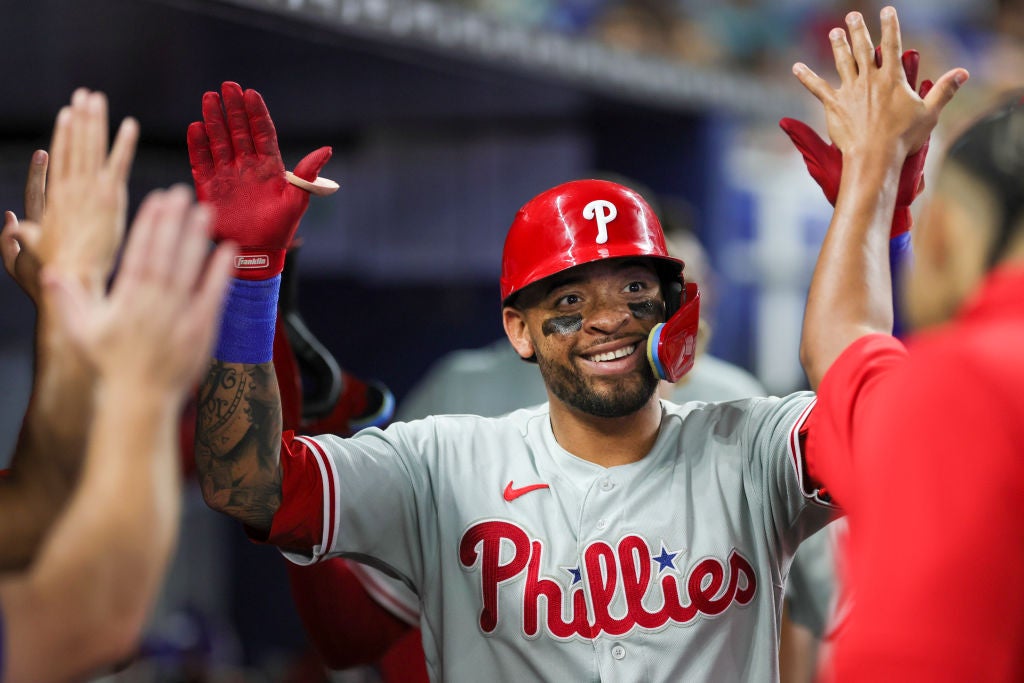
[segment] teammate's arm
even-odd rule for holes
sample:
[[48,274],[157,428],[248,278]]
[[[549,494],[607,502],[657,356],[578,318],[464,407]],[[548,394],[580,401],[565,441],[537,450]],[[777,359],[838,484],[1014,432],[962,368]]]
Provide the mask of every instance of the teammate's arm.
[[[202,103],[203,120],[190,124],[187,135],[190,161],[198,197],[217,208],[213,235],[216,240],[230,239],[240,245],[217,348],[199,394],[195,452],[197,470],[204,497],[208,505],[248,524],[254,531],[266,533],[281,502],[281,401],[272,361],[273,341],[281,276],[288,247],[309,202],[309,193],[288,180],[279,149],[275,127],[260,93],[226,81],[219,92],[205,92]],[[327,146],[310,153],[296,166],[294,175],[309,185],[332,154]]]
[[62,326],[54,320],[55,312],[49,294],[40,287],[39,274],[42,267],[77,280],[95,294],[103,291],[123,234],[127,204],[127,180],[137,138],[136,127],[121,127],[108,155],[107,104],[104,95],[79,89],[57,117],[49,156],[40,150],[33,155],[25,190],[25,221],[19,222],[13,212],[6,212],[1,242],[5,268],[37,306],[37,320],[33,389],[7,477],[0,479],[0,511],[6,523],[0,526],[0,570],[22,569],[33,559],[43,536],[61,510],[77,479],[92,405],[94,374],[77,350],[69,344]]
[[207,260],[209,212],[190,208],[190,192],[180,187],[165,193],[154,193],[145,201],[133,226],[121,271],[108,296],[98,296],[76,281],[47,268],[43,275],[44,290],[55,306],[55,324],[60,323],[97,373],[96,398],[81,480],[65,512],[55,524],[28,573],[0,582],[0,599],[5,633],[3,681],[60,681],[76,678],[131,654],[161,582],[177,532],[180,501],[180,456],[178,452],[178,423],[184,398],[207,360],[231,267],[232,249],[223,247]]
[[837,91],[801,63],[793,68],[798,80],[824,104],[830,137],[843,154],[843,169],[836,206],[813,276],[804,319],[801,359],[812,388],[816,389],[829,366],[849,344],[861,336],[876,332],[891,334],[893,314],[888,255],[888,242],[901,168],[908,154],[921,147],[938,120],[939,113],[968,75],[964,69],[953,69],[942,76],[923,100],[907,84],[900,61],[902,48],[897,16],[893,7],[882,9],[882,66],[876,67],[871,39],[861,14],[854,12],[846,16],[850,39],[842,29],[833,29],[830,38],[841,85]]

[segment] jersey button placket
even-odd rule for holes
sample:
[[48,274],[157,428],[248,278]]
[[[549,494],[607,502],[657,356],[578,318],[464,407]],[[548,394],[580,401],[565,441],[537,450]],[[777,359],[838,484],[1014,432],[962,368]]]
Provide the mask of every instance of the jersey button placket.
[[626,651],[624,647],[620,644],[616,643],[611,649],[611,653],[612,657],[616,660],[623,660],[626,655]]
[[[603,493],[607,493],[613,490],[615,486],[614,482],[612,481],[610,477],[603,477],[597,484],[597,489]],[[608,526],[608,521],[604,517],[596,521],[595,527],[600,531],[605,530]]]

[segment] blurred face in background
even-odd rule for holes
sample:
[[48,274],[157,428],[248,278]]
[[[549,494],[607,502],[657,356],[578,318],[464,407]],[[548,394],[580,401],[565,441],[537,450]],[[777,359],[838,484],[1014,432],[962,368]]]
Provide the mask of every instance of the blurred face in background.
[[965,300],[985,276],[990,252],[1001,217],[1000,208],[994,196],[979,179],[957,163],[948,160],[944,163],[937,185],[917,227],[913,231],[913,265],[907,278],[903,298],[903,309],[910,327],[915,330],[940,324],[952,318]]

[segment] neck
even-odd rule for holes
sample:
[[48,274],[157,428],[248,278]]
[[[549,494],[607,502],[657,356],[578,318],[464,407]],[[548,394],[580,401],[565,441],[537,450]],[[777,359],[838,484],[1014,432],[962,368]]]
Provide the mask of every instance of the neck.
[[653,446],[659,431],[662,416],[657,391],[639,411],[627,416],[613,418],[597,417],[584,413],[566,405],[554,397],[550,397],[550,416],[553,433],[560,446],[575,456],[602,466],[607,467],[632,463],[644,458]]

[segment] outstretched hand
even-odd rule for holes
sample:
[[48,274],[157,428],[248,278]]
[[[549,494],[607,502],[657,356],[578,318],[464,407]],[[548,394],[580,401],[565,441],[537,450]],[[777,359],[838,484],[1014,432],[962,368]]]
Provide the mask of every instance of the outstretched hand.
[[[224,82],[220,93],[206,92],[202,101],[203,121],[190,124],[187,133],[189,155],[198,198],[213,205],[217,210],[213,233],[215,240],[232,239],[240,245],[240,257],[236,265],[236,277],[252,279],[268,279],[280,273],[283,268],[286,250],[309,203],[310,193],[288,182],[280,152],[275,127],[261,95],[255,89],[244,90],[235,82]],[[294,175],[312,183],[331,156],[331,147],[322,147],[307,155],[296,167]]]
[[924,145],[937,122],[941,111],[969,76],[965,68],[952,69],[941,76],[930,90],[919,95],[908,83],[903,71],[901,56],[902,48],[898,18],[892,6],[881,10],[881,66],[875,64],[875,50],[863,18],[859,12],[852,12],[845,18],[849,35],[840,28],[834,28],[829,35],[841,84],[836,90],[804,64],[798,63],[792,68],[799,81],[824,105],[829,136],[844,156],[878,153],[901,161]]
[[[835,205],[838,195],[843,163],[842,154],[837,146],[823,141],[812,128],[801,121],[787,117],[780,120],[780,126],[800,152],[811,176],[821,188],[830,204]],[[923,174],[929,143],[927,138],[925,142],[916,152],[909,155],[904,162],[899,176],[896,204],[891,227],[890,237],[901,235],[910,229],[913,222],[910,206],[924,188]],[[917,88],[920,54],[915,50],[903,51],[901,60],[908,84],[912,90]],[[918,94],[924,100],[934,83],[926,79],[921,84]],[[880,67],[882,63],[881,46],[875,46],[875,66]]]
[[119,272],[107,296],[96,297],[78,281],[53,268],[43,269],[42,282],[73,343],[77,345],[107,383],[121,377],[136,383],[141,376],[153,391],[168,390],[183,399],[208,363],[236,249],[232,243],[224,243],[208,258],[209,229],[212,219],[209,207],[192,205],[190,191],[181,185],[168,191],[154,191],[144,200],[132,225]]
[[39,273],[42,268],[49,268],[79,279],[94,291],[101,292],[111,272],[125,229],[127,202],[127,181],[138,138],[138,124],[130,118],[123,121],[108,155],[108,129],[107,100],[103,94],[82,89],[75,90],[70,105],[64,107],[57,116],[49,155],[40,150],[33,155],[25,190],[26,220],[19,222],[13,211],[6,212],[0,243],[5,269],[38,305],[40,292]]
[[20,222],[13,211],[5,211],[3,228],[0,232],[0,253],[6,271],[34,302],[38,302],[38,280],[39,262],[30,249],[23,249],[22,245],[38,245],[40,225],[45,209],[45,183],[49,156],[45,150],[35,150],[31,159],[24,192],[25,222]]

